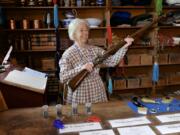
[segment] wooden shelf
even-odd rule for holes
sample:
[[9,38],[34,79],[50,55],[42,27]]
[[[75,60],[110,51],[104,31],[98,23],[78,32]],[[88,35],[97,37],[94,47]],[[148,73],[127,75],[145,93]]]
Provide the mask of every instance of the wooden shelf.
[[27,50],[15,51],[12,53],[33,53],[46,52],[56,52],[56,50],[54,49],[47,49],[49,50],[43,49],[45,50]]
[[[25,7],[19,6],[17,7],[11,6],[7,7],[3,7],[4,9],[19,10],[33,10],[31,9],[36,10],[43,10],[52,9],[52,11],[54,7],[52,6],[31,6],[33,7],[29,6],[23,6]],[[57,8],[62,9],[104,9],[107,7],[105,6],[83,6],[79,7],[75,6],[69,7],[60,7],[60,6]]]
[[121,67],[118,68],[131,68],[144,67],[142,68],[147,67],[152,67],[153,63],[152,65],[124,65]]
[[[113,90],[114,93],[115,91],[115,93],[119,91],[131,90],[135,90],[140,89],[138,90],[147,89],[152,89],[152,86],[148,86],[150,87],[144,87],[130,88],[116,89]],[[180,86],[180,82],[179,84],[171,84],[161,85],[155,86],[158,88],[156,89],[161,89],[163,87],[169,87],[176,86]]]
[[[62,13],[65,11],[72,11],[72,9],[77,10],[77,14],[79,18],[95,17],[105,20],[106,16],[106,12],[108,9],[111,15],[117,11],[126,11],[130,12],[132,16],[138,15],[151,12],[155,13],[155,4],[144,6],[111,6],[110,2],[113,2],[109,0],[105,2],[110,5],[103,6],[83,6],[79,7],[75,6],[67,7],[58,7],[60,21],[61,20],[66,17]],[[163,53],[167,54],[167,60],[163,60],[168,62],[168,54],[173,53],[179,53],[180,45],[174,46],[159,46],[155,53],[157,43],[151,41],[156,41],[154,36],[155,32],[160,32],[164,34],[167,34],[175,36],[179,33],[180,27],[176,26],[158,26],[158,30],[153,28],[157,28],[154,26],[150,31],[149,29],[147,36],[151,37],[150,38],[150,44],[140,44],[139,40],[137,40],[137,44],[130,46],[127,55],[135,54],[133,55],[139,54],[149,54],[153,56],[157,54],[163,54]],[[33,19],[43,20],[43,18],[46,14],[46,12],[50,12],[52,16],[54,6],[23,6],[25,7],[19,6],[3,6],[3,8],[7,13],[7,19],[13,18],[18,21],[28,16],[28,20],[35,20]],[[38,65],[38,59],[37,64],[34,58],[49,57],[54,58],[57,49],[53,48],[54,49],[34,50],[14,50],[12,54],[21,58],[26,58],[27,60],[25,64],[35,67],[42,71],[41,66]],[[153,63],[148,65],[125,65],[121,67],[116,67],[112,69],[112,75],[118,77],[121,73],[121,69],[122,67],[126,76],[135,76],[147,74],[148,77],[150,77],[152,73]],[[55,28],[51,24],[52,28],[47,28],[43,25],[44,28],[36,29],[17,29],[13,30],[7,29],[1,30],[10,38],[19,34],[20,36],[24,34],[30,35],[31,34],[45,34],[43,33],[55,34]],[[121,38],[125,37],[129,35],[142,28],[142,26],[133,26],[129,27],[112,27],[112,32]],[[159,64],[160,74],[167,73],[176,72],[180,72],[180,63],[174,64],[169,63],[165,64]],[[99,27],[95,28],[90,28],[90,38],[106,38],[106,32],[107,28],[103,27],[105,23],[104,21]],[[113,92],[127,91],[131,91],[138,90],[142,91],[148,89],[146,90],[151,90],[152,86],[148,87],[128,88],[125,89],[115,90]],[[67,28],[58,27],[58,30],[62,38],[68,38]],[[180,6],[164,6],[163,10],[165,13],[169,11],[179,10]],[[180,86],[180,84],[168,84],[161,86],[157,86],[157,88],[167,88],[173,86]],[[15,42],[17,43],[13,45],[17,45],[19,43],[18,39],[12,39],[11,43]],[[56,70],[52,70],[50,71],[44,71],[47,72],[56,72]],[[31,47],[28,46],[22,46],[26,49]],[[60,56],[64,51],[65,50],[60,50]],[[116,70],[118,74],[113,74],[113,72]],[[23,45],[24,41],[20,44]],[[18,48],[20,46],[14,46]],[[143,43],[148,43],[147,41]],[[32,62],[35,61],[35,64]]]
[[172,9],[180,9],[180,6],[176,6],[172,5],[173,6],[163,6],[163,9],[169,9],[167,10]]
[[172,30],[176,29],[180,29],[180,26],[159,26],[160,30],[163,29],[172,29]]
[[[41,28],[37,29],[13,29],[15,30],[7,29],[2,30],[5,32],[37,32],[35,33],[42,32],[55,32],[55,28]],[[95,27],[93,28],[89,28],[92,30],[106,30],[106,27]],[[65,28],[58,28],[59,31],[64,30],[62,31],[66,31],[69,29]]]
[[[152,64],[150,65],[124,65],[120,67],[113,67],[116,68],[138,68],[136,67],[140,68],[143,67],[143,68],[147,67],[151,67],[154,65]],[[172,63],[168,63],[166,64],[160,64],[158,65],[162,67],[166,67],[166,66],[170,68],[170,66],[173,66],[178,67],[180,72],[180,63],[178,63],[172,64],[174,63],[170,64]],[[172,68],[173,67],[171,67],[171,68]]]
[[149,89],[153,87],[151,86],[147,87],[140,87],[134,88],[136,87],[132,88],[128,88],[118,89],[114,89],[113,92],[118,91],[125,90],[129,90],[142,89]]
[[154,47],[155,46],[147,45],[143,45],[137,44],[139,45],[133,45],[128,48],[131,49],[153,49]]
[[[54,32],[55,30],[55,28],[46,28],[32,29],[20,29],[18,28],[13,30],[9,29],[5,29],[2,31],[7,32]],[[133,26],[132,26],[130,27],[112,27],[112,29],[126,29],[124,30],[139,29],[143,27]],[[90,30],[105,30],[108,28],[104,27],[91,27]],[[66,31],[69,29],[65,28],[60,28],[59,26],[58,30],[61,31],[61,30]]]
[[133,9],[131,10],[136,9],[153,9],[153,7],[152,7],[148,5],[149,6],[112,6],[112,9]]

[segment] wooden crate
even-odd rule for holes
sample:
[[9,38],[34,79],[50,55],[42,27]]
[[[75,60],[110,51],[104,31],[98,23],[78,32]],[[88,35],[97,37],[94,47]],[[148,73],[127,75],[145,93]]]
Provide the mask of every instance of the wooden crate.
[[169,56],[169,63],[172,64],[179,64],[180,62],[180,54],[176,53],[170,53]]
[[168,54],[159,54],[159,58],[158,63],[161,64],[168,64]]
[[138,54],[134,55],[128,55],[127,57],[128,61],[128,65],[140,65],[140,55]]
[[171,84],[180,84],[180,74],[173,74],[175,75],[170,75],[168,79],[168,83]]
[[139,88],[140,86],[140,79],[138,78],[128,78],[127,81],[127,88]]
[[115,79],[113,83],[114,90],[125,89],[126,87],[126,79]]
[[167,85],[168,81],[168,76],[160,76],[158,81],[157,84],[158,86],[162,86]]
[[42,70],[55,70],[55,60],[51,58],[45,58],[41,60]]
[[143,87],[151,87],[152,85],[152,79],[149,77],[141,77],[141,82],[140,86]]
[[141,65],[151,65],[153,60],[152,57],[152,55],[150,54],[141,54],[141,60],[140,61]]

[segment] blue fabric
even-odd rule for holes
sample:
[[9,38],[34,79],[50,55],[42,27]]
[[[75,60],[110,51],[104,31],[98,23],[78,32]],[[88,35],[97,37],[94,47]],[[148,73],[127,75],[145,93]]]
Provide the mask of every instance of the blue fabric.
[[118,12],[114,12],[111,17],[110,20],[111,26],[115,26],[123,24],[131,24],[131,13],[122,11],[116,11]]
[[[169,103],[163,103],[161,98],[157,98],[159,99],[155,99],[156,103],[145,103],[141,101],[139,101],[141,104],[145,106],[148,110],[148,112],[146,113],[151,114],[156,113],[171,112],[175,112],[180,111],[180,105],[179,107],[180,101],[180,100],[174,99]],[[131,102],[128,102],[128,105],[134,112],[138,113],[138,107]],[[152,110],[155,110],[155,112],[152,112]]]
[[159,67],[158,63],[154,63],[153,67],[152,80],[154,82],[158,82],[159,78]]
[[56,3],[54,6],[54,27],[57,28],[58,28],[59,24],[59,20],[58,11],[58,5]]
[[112,80],[110,76],[109,78],[108,83],[108,91],[111,95],[113,91],[113,89]]
[[62,121],[58,119],[56,119],[55,121],[54,119],[53,126],[58,129],[63,129],[64,127],[64,125]]

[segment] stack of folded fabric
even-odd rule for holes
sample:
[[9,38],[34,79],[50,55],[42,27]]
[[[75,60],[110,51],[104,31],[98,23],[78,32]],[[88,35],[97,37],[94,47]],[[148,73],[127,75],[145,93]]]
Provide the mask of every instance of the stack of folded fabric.
[[119,0],[121,1],[121,5],[126,5],[124,6],[130,5],[141,6],[150,5],[151,4],[151,0]]
[[118,12],[114,12],[112,15],[110,20],[111,26],[117,26],[125,24],[130,25],[131,25],[131,13],[122,11],[116,11]]
[[121,26],[121,27],[126,25],[127,28],[128,24],[130,26],[143,26],[147,24],[151,23],[153,16],[150,14],[142,14],[131,17],[131,13],[127,12],[117,11],[118,12],[114,12],[111,17],[111,26]]
[[141,26],[151,23],[153,16],[150,14],[139,14],[141,15],[134,16],[132,19],[132,25],[135,26]]
[[168,17],[163,19],[159,22],[159,25],[164,26],[173,26],[171,25],[176,26],[180,26],[180,10],[173,10],[175,11],[171,11],[167,13]]

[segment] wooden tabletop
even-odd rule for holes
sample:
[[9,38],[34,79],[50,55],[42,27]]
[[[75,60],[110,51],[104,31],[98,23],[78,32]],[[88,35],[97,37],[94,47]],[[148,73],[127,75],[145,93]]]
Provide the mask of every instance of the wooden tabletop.
[[[48,112],[49,112],[49,116],[48,118],[44,118],[42,114],[42,108],[40,107],[33,108],[15,109],[7,110],[9,111],[0,112],[0,135],[58,135],[58,130],[53,127],[53,121],[55,120],[56,116],[55,106],[50,106]],[[135,117],[142,116],[142,115],[135,113],[128,107],[126,102],[118,101],[114,101],[112,102],[93,104],[93,105],[92,109],[93,113],[92,115],[100,118],[102,122],[101,123],[103,129],[111,129],[111,127],[107,121],[107,120],[116,119]],[[65,124],[70,123],[72,124],[77,123],[84,122],[86,121],[88,117],[89,116],[85,114],[85,111],[84,106],[79,106],[78,111],[79,109],[79,115],[77,116],[71,116],[71,106],[65,105],[67,106],[63,106],[63,110],[64,120],[63,120]],[[159,125],[160,123],[159,121],[155,119],[154,115],[147,115],[148,119],[153,123],[148,125],[157,133],[157,135],[159,134],[157,130],[154,127],[154,125]],[[70,134],[65,134],[68,135],[78,135],[78,133],[68,133]],[[117,128],[113,128],[114,132],[118,135],[119,135],[117,132]]]

